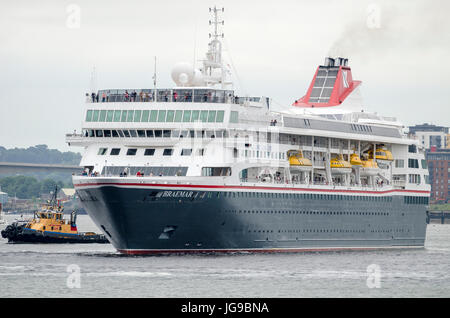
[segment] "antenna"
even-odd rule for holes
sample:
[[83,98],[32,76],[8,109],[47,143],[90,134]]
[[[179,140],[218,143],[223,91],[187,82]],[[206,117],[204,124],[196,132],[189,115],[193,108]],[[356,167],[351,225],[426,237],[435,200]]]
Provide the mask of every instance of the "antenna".
[[[154,74],[152,78],[153,79],[154,89],[156,90],[157,76],[156,73],[156,61],[157,59],[155,55],[154,60]],[[155,90],[155,95],[156,93],[156,92]]]
[[214,25],[214,32],[211,36],[215,39],[217,40],[218,37],[224,37],[224,33],[218,34],[218,25],[224,25],[224,20],[220,20],[218,16],[218,14],[220,11],[224,12],[224,8],[218,9],[217,9],[215,5],[214,8],[209,8],[209,11],[213,13],[213,21],[209,20],[209,25]]
[[[209,8],[209,12],[213,15],[211,20],[209,20],[209,25],[213,26],[213,32],[209,34],[210,42],[206,60],[204,60],[204,67],[202,71],[206,82],[208,86],[211,85],[220,84],[224,89],[226,84],[225,81],[225,73],[223,65],[222,56],[222,44],[219,39],[224,37],[223,33],[219,31],[219,26],[224,24],[224,20],[219,18],[219,13],[224,12],[224,8],[218,9],[215,5],[214,8]],[[221,70],[221,76],[215,76],[213,72],[216,68]]]

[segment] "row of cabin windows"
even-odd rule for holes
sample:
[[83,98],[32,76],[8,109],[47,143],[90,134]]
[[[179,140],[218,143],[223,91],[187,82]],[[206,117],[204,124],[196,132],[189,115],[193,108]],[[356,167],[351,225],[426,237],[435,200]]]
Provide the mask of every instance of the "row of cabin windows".
[[[221,123],[224,121],[224,111],[210,110],[134,110],[87,110],[86,115],[86,122],[188,122]],[[234,113],[233,116],[237,116]]]
[[[292,229],[278,230],[278,233],[334,233],[364,233],[367,231],[364,229],[344,229]],[[393,233],[391,232],[405,233],[410,232],[410,229],[404,228],[399,228],[395,229],[373,229],[369,231],[372,233]],[[274,230],[248,230],[248,233],[274,233]]]
[[334,211],[301,211],[279,210],[225,210],[225,213],[251,214],[292,214],[315,215],[340,215],[338,216],[347,215],[354,215],[375,216],[388,216],[391,214],[388,212],[360,212],[342,211],[338,212]]
[[404,199],[404,203],[407,204],[418,204],[425,205],[429,204],[429,198],[427,197],[419,197],[409,196],[405,196]]
[[279,198],[288,199],[293,198],[297,199],[314,200],[326,200],[355,201],[378,202],[392,202],[392,197],[388,196],[381,197],[369,196],[362,196],[340,195],[316,194],[307,193],[303,194],[295,193],[275,193],[253,192],[217,192],[216,197],[221,197],[219,196],[235,198],[233,197],[258,198]]
[[[148,149],[144,149],[144,156],[154,156],[156,151],[156,149],[152,148],[146,148]],[[180,155],[183,156],[191,156],[193,152],[193,149],[188,148],[190,149],[182,149]],[[126,152],[127,157],[128,156],[135,156],[137,153],[138,149],[136,148],[129,148]],[[110,152],[110,156],[116,156],[120,155],[121,151],[121,148],[112,148]],[[163,149],[163,156],[172,156],[174,150],[170,148],[166,148],[168,149]],[[108,149],[109,148],[99,148],[98,153],[98,155],[102,156],[107,155]],[[195,153],[197,157],[198,156],[204,156],[205,150],[205,149],[201,148],[203,149],[197,149]]]
[[226,130],[157,130],[146,130],[124,129],[113,129],[115,130],[106,129],[98,130],[88,129],[84,131],[84,136],[86,137],[125,138],[137,138],[135,137],[144,138],[226,138],[229,136]]

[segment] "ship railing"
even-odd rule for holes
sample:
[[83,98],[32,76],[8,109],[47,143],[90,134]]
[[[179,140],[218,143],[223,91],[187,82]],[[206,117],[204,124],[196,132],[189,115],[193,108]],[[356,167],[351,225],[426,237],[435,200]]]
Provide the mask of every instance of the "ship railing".
[[324,181],[314,181],[300,180],[288,181],[282,177],[273,179],[268,177],[266,178],[240,178],[240,183],[263,184],[275,184],[277,185],[282,184],[294,186],[298,185],[307,186],[331,186],[335,189],[352,189],[375,190],[383,190],[392,187],[387,184],[376,184],[373,186],[369,184],[359,184],[352,182],[348,184],[341,182],[335,182],[331,183]]
[[100,90],[98,93],[86,94],[86,103],[93,103],[126,102],[176,102],[215,103],[222,103],[237,104],[242,102],[246,98],[234,97],[234,91],[232,91],[209,89],[184,89],[139,89],[135,90],[131,89],[109,90]]

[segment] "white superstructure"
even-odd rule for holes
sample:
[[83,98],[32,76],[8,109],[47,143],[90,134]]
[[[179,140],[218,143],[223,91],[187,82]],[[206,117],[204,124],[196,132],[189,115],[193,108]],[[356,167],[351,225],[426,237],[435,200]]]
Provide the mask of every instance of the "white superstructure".
[[[394,118],[388,118],[364,111],[359,91],[361,82],[353,80],[348,60],[327,58],[324,66],[319,66],[307,94],[286,111],[272,111],[270,97],[240,97],[235,95],[229,73],[222,60],[222,46],[217,27],[224,22],[217,17],[220,10],[214,8],[212,25],[214,29],[202,67],[197,69],[187,63],[177,63],[171,74],[176,86],[170,89],[136,89],[102,90],[86,99],[81,135],[67,134],[68,145],[86,148],[81,163],[85,176],[119,177],[166,178],[181,183],[218,183],[230,185],[252,184],[256,185],[282,184],[294,187],[335,188],[386,191],[396,189],[429,192],[428,173],[424,160],[424,150],[416,140],[408,139],[402,130],[402,124]],[[300,168],[288,156],[288,151],[301,151],[311,165]],[[351,156],[357,156],[364,164],[352,163]]]

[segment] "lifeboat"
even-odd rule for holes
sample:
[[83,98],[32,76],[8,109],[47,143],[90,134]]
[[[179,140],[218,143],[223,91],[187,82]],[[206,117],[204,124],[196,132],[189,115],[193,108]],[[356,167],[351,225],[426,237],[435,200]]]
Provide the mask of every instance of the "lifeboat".
[[291,150],[286,154],[288,154],[289,162],[291,171],[310,171],[312,166],[312,161],[307,158],[304,157],[302,151],[300,150]]
[[367,159],[369,160],[364,160],[362,161],[362,165],[360,171],[360,175],[363,176],[373,176],[377,175],[380,171],[380,169],[376,161],[372,159]]
[[[387,169],[389,165],[389,163],[393,161],[394,159],[392,154],[390,151],[383,148],[377,148],[375,154],[375,159],[379,166],[379,168],[382,168]],[[372,149],[368,151],[369,159],[373,159],[374,158],[373,153],[373,149]]]
[[351,153],[350,160],[350,164],[353,166],[362,166],[362,162],[359,156],[355,153],[353,153],[352,155]]
[[352,171],[352,165],[349,161],[344,160],[342,155],[338,155],[340,156],[334,158],[330,160],[331,172],[333,174],[350,174]]

